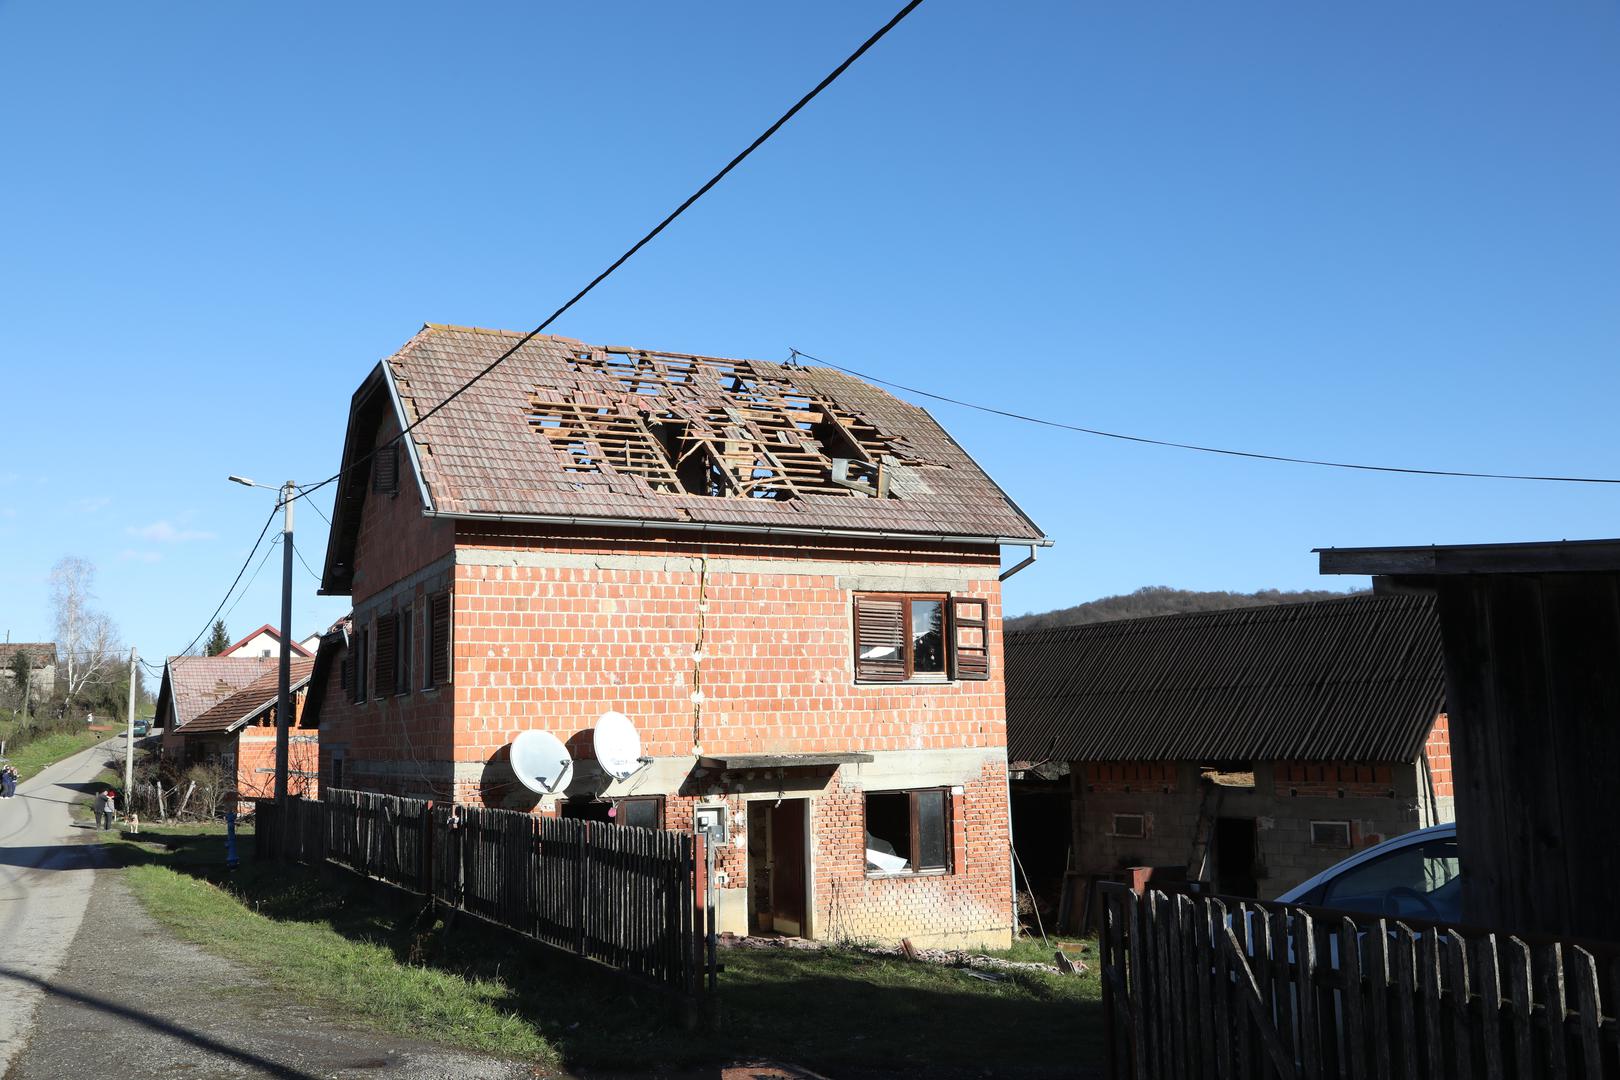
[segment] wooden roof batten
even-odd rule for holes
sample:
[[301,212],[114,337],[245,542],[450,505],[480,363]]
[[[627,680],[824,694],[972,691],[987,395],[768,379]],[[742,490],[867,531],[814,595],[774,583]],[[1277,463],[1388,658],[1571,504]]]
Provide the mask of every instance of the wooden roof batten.
[[[593,383],[612,380],[617,388],[581,385],[538,389],[530,395],[526,420],[563,457],[563,469],[574,474],[611,472],[642,479],[655,494],[695,494],[737,498],[802,499],[811,495],[888,498],[890,493],[884,466],[885,457],[900,458],[901,447],[875,426],[823,397],[800,390],[784,379],[758,377],[748,363],[608,348],[576,353],[570,364]],[[695,478],[682,475],[695,456],[712,465]]]

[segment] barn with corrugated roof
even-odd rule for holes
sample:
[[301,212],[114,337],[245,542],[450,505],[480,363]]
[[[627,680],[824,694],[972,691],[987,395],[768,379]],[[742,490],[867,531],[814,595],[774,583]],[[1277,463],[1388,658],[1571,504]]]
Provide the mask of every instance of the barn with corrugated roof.
[[1030,876],[1069,919],[1079,919],[1091,883],[1149,867],[1158,882],[1184,877],[1228,894],[1273,897],[1365,845],[1452,817],[1452,788],[1440,629],[1432,598],[1420,595],[1370,595],[1308,603],[1162,616],[1006,634],[1008,749],[1014,777],[1014,837]]

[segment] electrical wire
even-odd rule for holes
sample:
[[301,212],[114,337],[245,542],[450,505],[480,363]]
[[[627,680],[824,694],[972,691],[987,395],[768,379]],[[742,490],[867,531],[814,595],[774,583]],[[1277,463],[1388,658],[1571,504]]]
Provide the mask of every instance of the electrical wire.
[[407,435],[458,398],[541,333],[655,238],[770,138],[921,4],[922,0],[910,1],[722,168],[608,266],[534,328],[445,398],[421,415],[385,444],[375,448],[320,482],[301,489],[292,499],[304,498],[341,478],[346,472],[367,462],[378,453],[396,445]]
[[306,572],[319,584],[321,580],[321,576],[312,570],[295,543],[293,550],[295,556]]
[[792,359],[802,358],[867,381],[919,396],[990,414],[1034,424],[1122,441],[1258,460],[1352,470],[1443,477],[1588,484],[1620,484],[1620,478],[1480,472],[1366,464],[1324,460],[1200,445],[1096,429],[1032,416],[967,401],[909,386],[839,365],[790,347]]
[[229,588],[212,615],[207,620],[202,631],[182,650],[177,655],[187,655],[210,630],[231,596],[268,532],[277,512],[282,509],[279,500],[266,519],[260,533]]
[[262,569],[266,565],[277,546],[282,543],[282,539],[279,535],[274,538],[266,549],[263,557],[246,584],[228,609],[225,610],[223,617],[228,617],[233,613],[235,608],[246,595]]

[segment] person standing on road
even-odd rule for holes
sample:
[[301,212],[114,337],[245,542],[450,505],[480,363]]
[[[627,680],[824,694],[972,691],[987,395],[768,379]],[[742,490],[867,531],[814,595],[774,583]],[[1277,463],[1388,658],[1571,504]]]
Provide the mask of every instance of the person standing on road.
[[110,828],[114,820],[116,805],[116,795],[111,789],[106,789],[98,796],[96,805],[98,826],[102,831]]

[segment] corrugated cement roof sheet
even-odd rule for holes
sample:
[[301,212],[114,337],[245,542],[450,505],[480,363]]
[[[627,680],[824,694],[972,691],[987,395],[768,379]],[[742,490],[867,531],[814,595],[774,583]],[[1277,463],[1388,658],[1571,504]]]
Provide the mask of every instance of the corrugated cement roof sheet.
[[1006,634],[1008,758],[1015,761],[1242,760],[1413,761],[1444,699],[1443,652],[1434,600],[1423,595],[1390,595],[1137,619]]

